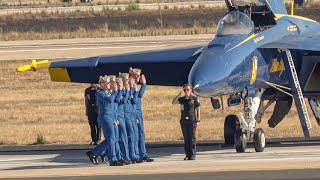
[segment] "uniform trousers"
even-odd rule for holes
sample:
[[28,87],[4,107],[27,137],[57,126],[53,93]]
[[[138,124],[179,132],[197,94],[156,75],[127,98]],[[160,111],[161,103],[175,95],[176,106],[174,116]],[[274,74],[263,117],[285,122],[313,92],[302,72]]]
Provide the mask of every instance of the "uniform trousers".
[[181,120],[180,123],[182,131],[182,132],[184,139],[184,147],[185,153],[188,158],[191,158],[195,156],[196,154],[196,132],[195,121],[193,120]]

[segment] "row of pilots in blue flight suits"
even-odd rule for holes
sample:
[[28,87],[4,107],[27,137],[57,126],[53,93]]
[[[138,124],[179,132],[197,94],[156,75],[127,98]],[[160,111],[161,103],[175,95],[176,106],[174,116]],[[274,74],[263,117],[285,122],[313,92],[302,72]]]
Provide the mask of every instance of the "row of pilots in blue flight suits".
[[[104,76],[99,79],[100,89],[97,93],[96,100],[98,108],[98,123],[103,132],[105,139],[91,150],[86,153],[90,160],[94,164],[98,164],[99,155],[104,162],[104,157],[107,157],[109,162],[110,166],[121,166],[134,163],[151,162],[154,160],[148,157],[145,144],[144,128],[141,105],[143,96],[146,89],[146,81],[143,75],[140,76],[140,70],[130,69],[131,74],[125,73],[121,73],[117,78],[114,76]],[[136,84],[140,81],[141,84],[140,90]]]

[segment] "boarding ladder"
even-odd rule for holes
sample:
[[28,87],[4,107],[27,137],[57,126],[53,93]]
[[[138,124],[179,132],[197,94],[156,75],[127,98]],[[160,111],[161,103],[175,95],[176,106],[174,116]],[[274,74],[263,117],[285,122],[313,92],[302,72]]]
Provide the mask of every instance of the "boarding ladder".
[[311,125],[308,113],[306,106],[301,88],[298,77],[290,50],[286,49],[282,49],[281,51],[285,51],[287,58],[288,61],[284,61],[284,63],[286,67],[286,69],[290,69],[290,71],[291,72],[287,71],[289,82],[291,85],[291,89],[295,104],[297,109],[300,122],[304,135],[305,139],[310,139],[309,129],[311,129]]

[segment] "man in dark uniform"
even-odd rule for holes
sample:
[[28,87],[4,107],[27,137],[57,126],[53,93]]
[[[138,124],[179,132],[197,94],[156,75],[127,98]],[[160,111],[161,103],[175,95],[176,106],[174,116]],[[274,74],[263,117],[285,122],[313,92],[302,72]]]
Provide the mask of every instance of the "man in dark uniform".
[[88,121],[90,126],[91,132],[91,138],[92,140],[90,144],[91,146],[93,145],[97,145],[101,138],[101,129],[98,124],[97,119],[98,116],[96,100],[96,96],[98,89],[97,85],[93,84],[91,84],[91,86],[85,89],[85,94],[84,92],[85,98],[86,114],[88,118]]
[[185,84],[183,87],[184,96],[181,97],[182,93],[182,91],[173,99],[172,104],[180,104],[181,108],[181,117],[180,122],[183,135],[184,139],[184,147],[186,156],[183,160],[195,160],[196,156],[196,127],[199,125],[200,121],[200,104],[199,99],[192,94],[192,88],[190,84]]

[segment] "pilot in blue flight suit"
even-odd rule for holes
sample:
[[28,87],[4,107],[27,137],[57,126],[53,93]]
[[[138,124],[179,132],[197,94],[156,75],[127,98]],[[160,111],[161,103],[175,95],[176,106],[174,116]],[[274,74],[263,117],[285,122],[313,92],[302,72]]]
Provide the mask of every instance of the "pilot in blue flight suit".
[[120,166],[125,165],[118,161],[116,153],[116,137],[114,116],[114,103],[117,93],[117,88],[115,87],[111,88],[110,83],[110,79],[107,75],[99,79],[99,83],[102,89],[97,94],[98,118],[98,122],[105,136],[105,140],[96,146],[93,150],[86,153],[90,160],[94,164],[98,164],[98,160],[97,157],[102,155],[106,150],[110,166]]
[[116,76],[114,75],[109,75],[110,79],[110,85],[112,89],[118,89],[115,91],[117,91],[114,103],[113,102],[114,114],[114,121],[115,127],[114,125],[115,137],[115,148],[117,160],[122,163],[124,163],[124,160],[121,153],[119,143],[119,128],[118,111],[118,102],[121,96],[121,94],[119,94],[118,86],[116,82]]
[[136,80],[136,83],[141,83],[141,87],[135,92],[136,103],[135,106],[136,114],[138,122],[137,121],[138,139],[138,147],[139,155],[140,159],[141,159],[146,162],[151,162],[155,161],[153,159],[148,157],[145,144],[145,140],[144,125],[142,113],[142,99],[144,95],[146,88],[146,79],[144,75],[141,75],[140,77],[141,71],[140,69],[132,69],[130,68],[129,72],[132,77]]
[[129,97],[129,92],[128,92],[124,89],[123,84],[122,78],[119,77],[114,80],[116,81],[118,88],[118,93],[115,100],[116,112],[117,126],[118,124],[117,133],[119,145],[119,150],[121,153],[121,161],[125,164],[127,165],[131,163],[130,156],[129,158],[128,141],[128,137],[127,133],[126,128],[124,113],[124,105],[125,101],[127,101]]
[[126,93],[130,94],[129,95],[129,97],[124,103],[124,113],[126,128],[128,136],[129,154],[130,158],[132,163],[141,163],[142,161],[137,154],[136,150],[137,146],[137,135],[135,132],[136,127],[135,129],[136,124],[135,119],[135,111],[133,108],[132,101],[134,100],[133,95],[134,93],[133,84],[129,82],[129,74],[127,73],[122,73],[121,76],[122,76],[124,85],[126,89]]
[[136,108],[136,102],[138,98],[137,96],[138,92],[138,87],[136,83],[135,84],[135,79],[132,77],[131,76],[129,81],[131,86],[130,93],[131,100],[132,110],[132,125],[134,133],[135,138],[134,139],[134,148],[136,156],[139,157],[140,160],[143,161],[140,157],[139,148],[139,137],[138,124],[139,122],[137,113]]

